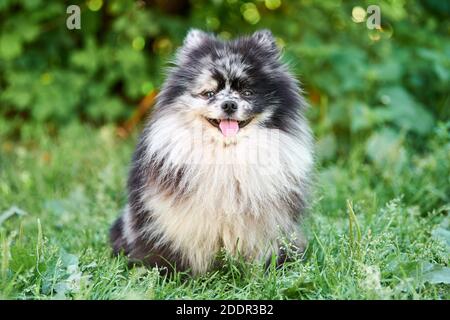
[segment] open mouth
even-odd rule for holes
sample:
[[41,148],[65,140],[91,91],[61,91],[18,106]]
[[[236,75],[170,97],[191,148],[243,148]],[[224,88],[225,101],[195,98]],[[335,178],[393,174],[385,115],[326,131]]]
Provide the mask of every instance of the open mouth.
[[231,119],[218,119],[206,118],[207,121],[212,125],[220,130],[224,136],[230,136],[235,135],[238,131],[246,126],[251,122],[253,118],[249,118],[249,119],[243,121],[239,121]]

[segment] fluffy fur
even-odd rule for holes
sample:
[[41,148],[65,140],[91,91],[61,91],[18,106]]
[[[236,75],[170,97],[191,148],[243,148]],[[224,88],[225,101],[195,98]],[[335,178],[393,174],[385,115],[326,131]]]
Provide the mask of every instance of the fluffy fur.
[[[313,163],[310,129],[303,116],[305,105],[297,82],[280,59],[280,53],[270,32],[266,30],[230,41],[223,41],[210,34],[191,29],[177,54],[173,65],[157,99],[157,103],[141,136],[133,157],[128,184],[128,204],[111,229],[111,240],[115,253],[123,252],[133,261],[142,261],[148,265],[180,270],[190,269],[193,274],[205,273],[213,265],[218,252],[223,249],[232,254],[242,256],[249,260],[268,261],[274,253],[281,263],[286,257],[283,243],[292,245],[298,252],[304,248],[305,241],[299,229],[299,218],[305,209],[309,178]],[[226,135],[219,123],[228,119],[240,125],[237,134]],[[223,106],[226,101],[234,101],[236,110],[230,115]]]

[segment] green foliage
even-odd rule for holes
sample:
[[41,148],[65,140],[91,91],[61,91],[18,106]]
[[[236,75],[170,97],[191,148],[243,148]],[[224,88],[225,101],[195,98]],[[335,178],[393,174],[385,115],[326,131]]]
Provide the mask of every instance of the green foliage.
[[[98,299],[121,298],[263,298],[286,299],[309,298],[450,299],[449,281],[450,139],[450,42],[448,38],[450,7],[447,2],[436,0],[395,1],[385,0],[376,1],[381,9],[381,30],[370,30],[353,12],[363,12],[374,1],[248,0],[179,0],[169,1],[97,0],[77,1],[81,8],[81,30],[67,30],[66,25],[66,7],[74,1],[45,0],[0,0],[0,298],[87,298]],[[155,271],[141,268],[128,269],[124,257],[112,258],[107,238],[108,228],[124,204],[127,167],[135,142],[137,129],[128,140],[121,140],[114,133],[117,126],[129,118],[142,98],[162,84],[165,67],[191,26],[211,31],[226,39],[262,28],[271,28],[286,59],[302,83],[311,106],[308,115],[317,138],[317,186],[311,213],[304,224],[310,241],[305,260],[265,273],[260,265],[249,265],[227,257],[223,268],[198,279],[185,279],[178,273],[174,279],[162,279]]]
[[93,123],[120,122],[128,118],[139,101],[153,88],[159,87],[163,79],[165,65],[191,26],[215,32],[225,39],[265,27],[272,29],[285,53],[285,57],[312,96],[312,118],[318,126],[318,133],[328,145],[327,159],[347,151],[354,136],[366,136],[386,124],[398,132],[405,130],[415,136],[429,135],[436,119],[449,118],[450,44],[447,33],[449,8],[434,1],[380,1],[382,30],[369,30],[364,22],[356,23],[352,17],[352,10],[359,5],[364,11],[371,1],[262,1],[221,0],[217,1],[193,1],[179,0],[168,3],[149,1],[137,2],[130,0],[92,1],[81,2],[81,30],[67,30],[66,25],[66,7],[72,3],[68,1],[18,0],[2,0],[0,4],[0,115],[22,120],[53,124],[60,127],[77,119]]

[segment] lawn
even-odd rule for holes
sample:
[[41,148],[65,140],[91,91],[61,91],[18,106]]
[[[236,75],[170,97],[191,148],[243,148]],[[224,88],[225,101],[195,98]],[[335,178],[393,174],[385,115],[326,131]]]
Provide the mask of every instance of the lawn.
[[336,161],[322,160],[319,149],[314,195],[309,214],[304,220],[304,227],[310,241],[303,261],[292,262],[277,270],[272,268],[265,272],[262,265],[245,263],[229,258],[221,269],[195,279],[178,274],[171,278],[160,277],[157,271],[140,267],[128,268],[125,257],[113,257],[108,242],[108,229],[126,201],[125,186],[128,165],[139,130],[125,138],[119,138],[113,125],[97,127],[75,124],[56,130],[32,124],[23,127],[16,136],[0,131],[0,299],[283,299],[450,299],[450,271],[448,267],[450,247],[450,174],[450,123],[439,123],[420,151],[410,148],[407,135],[401,142],[381,149],[376,147],[376,141],[368,145],[352,140],[348,154],[340,155]]

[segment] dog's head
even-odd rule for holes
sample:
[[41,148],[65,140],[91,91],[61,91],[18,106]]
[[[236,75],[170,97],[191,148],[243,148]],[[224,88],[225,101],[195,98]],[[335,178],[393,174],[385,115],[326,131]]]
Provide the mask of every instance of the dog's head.
[[178,112],[189,116],[189,120],[201,121],[219,137],[238,136],[253,126],[279,129],[288,131],[290,126],[298,117],[299,111],[303,104],[296,81],[289,73],[286,67],[280,60],[280,52],[270,31],[266,30],[259,31],[250,36],[243,37],[228,41],[220,40],[213,35],[197,30],[191,30],[186,37],[182,46],[177,53],[173,67],[159,97],[158,106],[162,109],[170,110],[175,107]]

